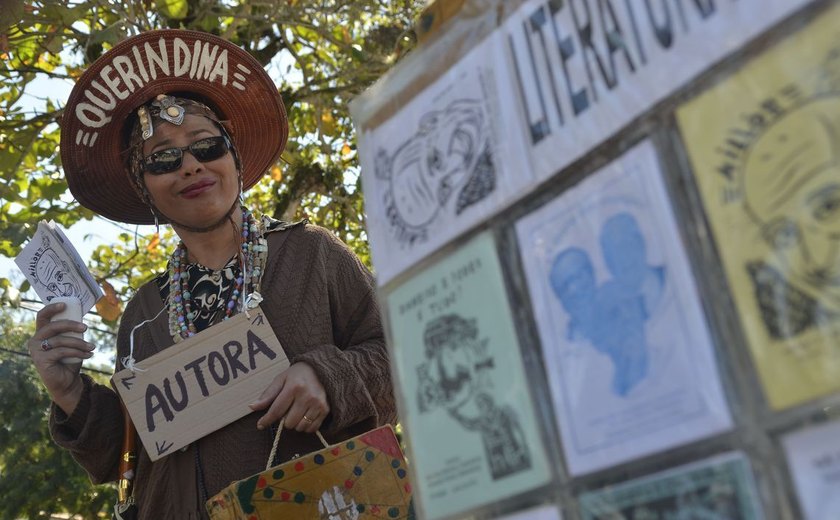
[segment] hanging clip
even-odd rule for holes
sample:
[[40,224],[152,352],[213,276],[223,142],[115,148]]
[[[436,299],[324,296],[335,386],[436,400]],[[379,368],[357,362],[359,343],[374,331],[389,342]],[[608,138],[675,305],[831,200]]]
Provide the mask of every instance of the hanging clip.
[[256,309],[263,300],[263,298],[259,292],[254,291],[247,296],[245,302],[245,306],[244,311],[248,320],[250,317],[249,310]]

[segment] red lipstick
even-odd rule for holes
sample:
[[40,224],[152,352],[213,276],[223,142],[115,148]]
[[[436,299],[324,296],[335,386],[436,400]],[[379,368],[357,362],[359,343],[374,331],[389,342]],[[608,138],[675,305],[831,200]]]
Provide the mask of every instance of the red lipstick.
[[205,180],[202,180],[194,183],[181,190],[180,194],[185,198],[189,199],[196,198],[209,189],[216,183],[209,179]]

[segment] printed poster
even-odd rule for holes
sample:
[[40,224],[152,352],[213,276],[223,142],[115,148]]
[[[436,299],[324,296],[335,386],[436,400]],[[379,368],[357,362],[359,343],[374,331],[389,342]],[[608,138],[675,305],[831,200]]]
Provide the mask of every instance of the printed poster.
[[678,120],[702,200],[746,338],[771,408],[779,410],[840,390],[840,155],[840,36],[836,30],[840,19],[840,6],[835,6],[728,78],[679,109]]
[[819,520],[840,518],[840,443],[840,422],[834,422],[812,427],[789,434],[781,439],[799,500],[802,520]]
[[730,453],[600,490],[584,494],[579,498],[582,520],[615,520],[683,518],[698,519],[758,520],[764,518],[758,502],[755,485],[747,459],[741,453]]
[[530,509],[503,517],[502,520],[561,520],[560,512],[557,507],[558,506],[550,505]]
[[505,123],[499,120],[499,114],[506,104],[504,92],[500,95],[497,82],[507,81],[507,70],[497,70],[500,40],[498,36],[491,36],[472,50],[385,122],[372,129],[359,128],[359,144],[365,193],[367,224],[378,283],[384,285],[397,274],[459,234],[490,217],[532,181],[525,152],[520,141],[509,137]]
[[550,473],[520,353],[520,349],[492,236],[489,232],[481,234],[453,253],[400,286],[387,296],[393,358],[402,397],[402,414],[411,453],[409,459],[415,475],[414,484],[424,517],[435,519],[498,501],[547,483]]
[[728,430],[732,422],[716,368],[715,354],[692,274],[676,225],[652,142],[645,141],[548,204],[520,220],[516,226],[528,284],[567,465],[572,476],[589,473]]
[[524,140],[535,178],[542,181],[556,174],[723,58],[811,1],[807,0],[727,0],[723,1],[651,0],[531,0],[523,3],[501,26],[504,43],[502,51],[511,85],[504,109],[512,112],[509,135]]

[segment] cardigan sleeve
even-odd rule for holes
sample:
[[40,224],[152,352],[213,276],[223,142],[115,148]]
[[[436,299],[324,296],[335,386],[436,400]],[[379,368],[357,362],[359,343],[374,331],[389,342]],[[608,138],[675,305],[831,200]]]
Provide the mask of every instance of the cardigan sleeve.
[[[68,450],[72,456],[85,470],[94,484],[117,480],[120,454],[123,440],[124,425],[123,412],[118,394],[109,386],[96,383],[88,376],[83,374],[84,388],[81,400],[72,414],[68,416],[56,405],[52,403],[49,422],[50,432],[56,444]],[[117,360],[128,354],[129,335],[134,323],[139,322],[139,298],[135,297],[128,304],[122,316],[117,336]],[[149,336],[143,336],[143,341],[150,341]],[[117,370],[122,369],[118,360]]]
[[324,232],[328,245],[325,265],[328,296],[335,344],[320,345],[292,357],[291,362],[304,362],[312,366],[326,390],[331,410],[321,428],[324,433],[334,433],[359,423],[365,428],[371,428],[396,421],[396,409],[388,354],[383,331],[379,307],[376,300],[373,276],[350,249],[330,233]]
[[119,453],[123,436],[123,424],[122,413],[116,393],[109,387],[96,383],[88,376],[83,374],[84,388],[81,399],[73,413],[67,416],[54,402],[51,406],[49,424],[51,434],[57,445],[68,450],[73,458],[85,469],[91,481],[95,484],[117,480]]

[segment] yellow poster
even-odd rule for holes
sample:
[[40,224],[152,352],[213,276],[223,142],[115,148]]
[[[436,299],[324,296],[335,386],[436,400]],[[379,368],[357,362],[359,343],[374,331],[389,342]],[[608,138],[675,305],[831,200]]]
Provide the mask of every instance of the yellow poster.
[[768,402],[778,410],[840,390],[840,6],[836,6],[796,33],[768,49],[737,72],[678,109],[678,121],[726,275]]

